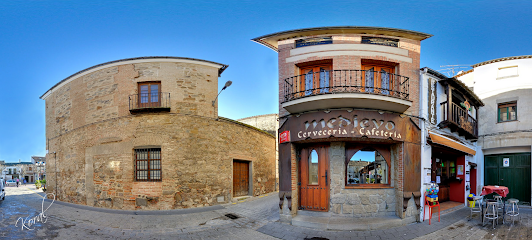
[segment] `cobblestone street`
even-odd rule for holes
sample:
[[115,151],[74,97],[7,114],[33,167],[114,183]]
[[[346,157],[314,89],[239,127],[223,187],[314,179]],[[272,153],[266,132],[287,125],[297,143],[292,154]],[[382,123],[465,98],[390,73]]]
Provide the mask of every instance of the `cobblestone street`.
[[163,211],[121,211],[95,208],[59,202],[44,201],[46,223],[37,222],[33,225],[27,220],[24,225],[34,230],[22,229],[21,221],[17,224],[19,217],[31,219],[41,213],[43,193],[31,184],[19,187],[8,187],[6,200],[0,203],[0,239],[168,239],[310,239],[314,238],[337,239],[532,239],[532,210],[528,208],[521,208],[522,219],[514,224],[508,223],[491,228],[491,222],[482,227],[478,218],[468,221],[469,209],[465,208],[441,216],[441,222],[433,221],[430,227],[427,221],[390,229],[374,231],[321,231],[279,223],[278,202],[277,193],[272,193],[265,196],[251,198],[232,204],[203,208]]

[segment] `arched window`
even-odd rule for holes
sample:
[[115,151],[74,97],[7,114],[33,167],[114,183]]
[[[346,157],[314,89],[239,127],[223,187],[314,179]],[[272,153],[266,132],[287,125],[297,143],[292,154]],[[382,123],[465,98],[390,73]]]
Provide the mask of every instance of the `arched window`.
[[354,186],[362,184],[389,184],[389,169],[387,159],[381,154],[376,150],[371,148],[364,148],[354,154],[346,164],[346,185],[349,186],[349,185]]

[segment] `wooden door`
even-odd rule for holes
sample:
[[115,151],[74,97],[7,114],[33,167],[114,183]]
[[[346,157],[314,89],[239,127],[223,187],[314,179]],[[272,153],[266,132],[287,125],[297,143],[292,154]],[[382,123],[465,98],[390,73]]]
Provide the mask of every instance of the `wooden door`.
[[[516,153],[514,154],[493,155],[485,156],[484,166],[485,170],[484,185],[496,185],[508,187],[509,193],[506,198],[515,198],[519,200],[521,204],[525,204],[529,205],[531,201],[531,153]],[[509,166],[504,167],[503,162],[506,157],[509,161]]]
[[329,163],[328,154],[328,148],[325,146],[316,146],[314,147],[305,148],[301,150],[300,171],[300,209],[316,211],[328,211],[329,203],[329,195],[330,173],[328,167]]
[[315,65],[313,66],[301,67],[301,79],[299,84],[300,88],[299,91],[303,93],[304,96],[315,94],[330,93],[331,75],[331,69],[332,69],[331,65]]
[[159,107],[160,105],[160,82],[148,82],[144,83],[139,83],[139,88],[138,93],[139,91],[138,101],[139,107],[144,108],[155,107]]
[[246,196],[250,195],[249,194],[249,162],[241,161],[234,161],[233,164],[233,197]]

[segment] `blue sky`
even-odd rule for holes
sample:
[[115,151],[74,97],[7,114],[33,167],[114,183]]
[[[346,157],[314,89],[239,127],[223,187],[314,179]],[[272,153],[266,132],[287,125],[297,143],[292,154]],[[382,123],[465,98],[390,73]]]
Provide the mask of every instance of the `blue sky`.
[[0,3],[0,80],[4,89],[0,96],[0,161],[29,161],[32,155],[45,156],[45,120],[44,101],[38,98],[56,83],[78,71],[105,62],[127,58],[146,56],[173,56],[203,59],[230,65],[219,80],[220,89],[228,79],[234,84],[221,94],[219,100],[219,115],[235,119],[278,111],[278,92],[277,53],[252,41],[252,38],[276,32],[301,28],[331,26],[373,26],[399,28],[429,33],[434,36],[422,42],[421,53],[421,67],[427,66],[437,70],[443,65],[460,64],[469,65],[501,57],[531,54],[532,1],[380,1],[376,3],[369,1],[198,1],[123,1],[117,0],[95,1],[23,1],[11,0]]

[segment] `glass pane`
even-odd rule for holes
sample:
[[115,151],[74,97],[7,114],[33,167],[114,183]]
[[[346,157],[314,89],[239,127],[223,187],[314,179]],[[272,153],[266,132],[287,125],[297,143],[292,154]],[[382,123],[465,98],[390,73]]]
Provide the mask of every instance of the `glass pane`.
[[312,93],[313,85],[313,71],[311,70],[309,70],[305,76],[305,95],[310,95]]
[[137,169],[140,170],[144,170],[148,169],[148,162],[146,161],[137,161]]
[[371,69],[366,70],[365,75],[365,87],[366,85],[365,91],[368,92],[374,92],[374,67],[370,68]]
[[149,98],[148,99],[149,93],[148,91],[149,87],[148,85],[141,85],[140,88],[139,99],[140,97],[140,103],[147,103]]
[[151,179],[156,180],[161,179],[160,175],[160,171],[156,171],[152,170],[151,172],[150,170],[150,175]]
[[501,108],[500,111],[500,117],[501,121],[507,121],[508,119],[507,108]]
[[148,171],[137,171],[137,179],[140,180],[147,180],[147,177]]
[[317,150],[313,150],[309,158],[309,180],[308,184],[313,185],[317,185],[318,183],[318,155],[316,151]]
[[516,120],[516,106],[512,106],[510,107],[509,108],[509,120]]
[[320,68],[320,93],[328,93],[329,91],[329,71],[325,70],[324,68]]
[[151,102],[158,102],[159,100],[159,85],[155,84],[156,85],[151,85],[151,95],[150,93],[151,97]]
[[363,151],[361,150],[356,153],[350,160],[347,166],[347,184],[388,184],[388,166],[386,160],[376,151]]
[[382,87],[381,93],[384,94],[388,95],[389,94],[390,84],[390,76],[388,72],[387,73],[385,69],[382,69],[380,73],[381,75],[381,89]]

